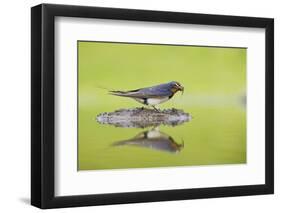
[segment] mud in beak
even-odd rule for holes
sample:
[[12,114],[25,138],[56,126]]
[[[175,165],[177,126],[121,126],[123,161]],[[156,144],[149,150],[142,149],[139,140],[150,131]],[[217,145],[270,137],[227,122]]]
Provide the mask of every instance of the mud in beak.
[[180,92],[181,90],[183,96],[184,92],[184,87],[183,86],[179,86],[178,88]]

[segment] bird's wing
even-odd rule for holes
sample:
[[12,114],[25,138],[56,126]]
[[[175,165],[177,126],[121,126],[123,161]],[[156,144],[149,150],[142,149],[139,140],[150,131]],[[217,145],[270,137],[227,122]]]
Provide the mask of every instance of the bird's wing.
[[126,91],[110,91],[110,94],[118,96],[128,97],[135,98],[153,98],[169,96],[172,94],[170,94],[171,92],[166,89],[156,88],[150,87],[152,88],[145,88],[136,90]]

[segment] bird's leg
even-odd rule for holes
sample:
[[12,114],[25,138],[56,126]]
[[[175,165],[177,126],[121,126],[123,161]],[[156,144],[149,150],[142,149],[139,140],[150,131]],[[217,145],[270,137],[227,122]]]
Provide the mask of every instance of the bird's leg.
[[153,105],[152,106],[157,112],[161,112]]

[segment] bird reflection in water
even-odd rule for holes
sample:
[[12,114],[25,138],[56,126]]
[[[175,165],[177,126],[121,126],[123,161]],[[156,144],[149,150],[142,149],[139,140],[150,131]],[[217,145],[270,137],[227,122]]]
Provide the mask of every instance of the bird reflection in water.
[[150,130],[144,131],[138,134],[134,137],[130,139],[116,142],[111,145],[116,147],[125,146],[131,146],[142,147],[160,151],[172,153],[178,153],[184,148],[184,144],[183,140],[181,144],[176,143],[174,139],[170,136],[164,133],[159,131],[158,127],[157,127]]

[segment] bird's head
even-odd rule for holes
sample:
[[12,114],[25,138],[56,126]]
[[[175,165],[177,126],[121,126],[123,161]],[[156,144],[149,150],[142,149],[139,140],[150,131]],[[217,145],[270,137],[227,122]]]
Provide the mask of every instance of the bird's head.
[[169,83],[170,88],[173,93],[175,93],[179,91],[181,91],[183,95],[184,91],[184,88],[179,82],[173,81]]

